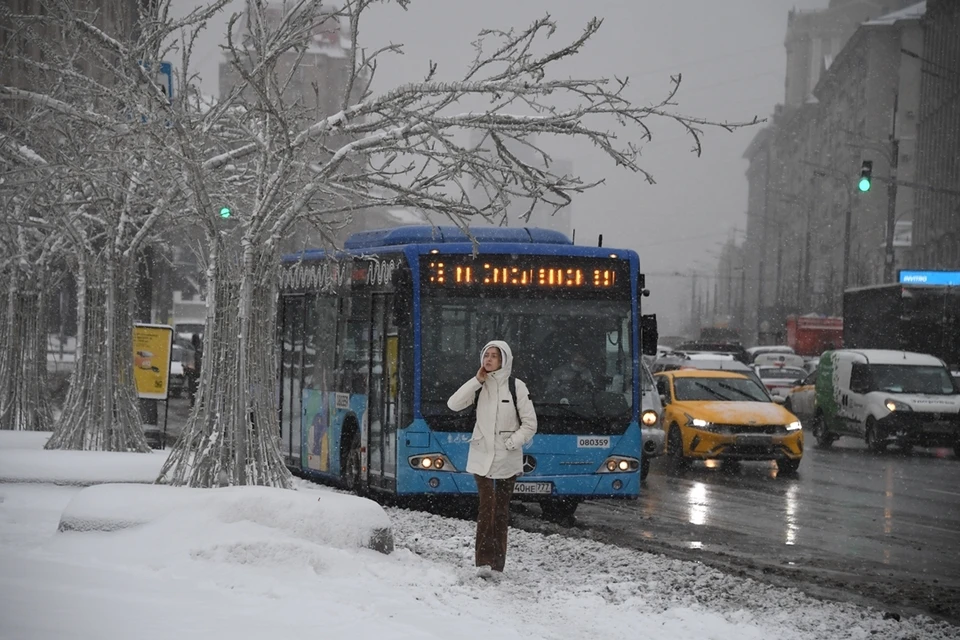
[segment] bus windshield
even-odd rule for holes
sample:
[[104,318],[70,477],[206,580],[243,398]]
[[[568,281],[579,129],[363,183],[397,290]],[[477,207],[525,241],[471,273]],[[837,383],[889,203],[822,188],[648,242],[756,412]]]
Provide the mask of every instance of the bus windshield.
[[421,330],[422,357],[421,412],[435,430],[468,431],[473,427],[466,415],[452,413],[446,406],[447,398],[479,368],[481,348],[490,340],[501,339],[509,344],[514,355],[513,376],[526,382],[537,412],[539,433],[610,434],[623,433],[629,424],[633,407],[633,369],[630,301],[559,299],[493,299],[445,297],[424,297]]

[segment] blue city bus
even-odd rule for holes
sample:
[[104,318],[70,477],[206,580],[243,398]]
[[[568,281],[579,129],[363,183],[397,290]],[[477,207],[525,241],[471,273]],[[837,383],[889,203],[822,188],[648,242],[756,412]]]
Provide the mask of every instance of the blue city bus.
[[[546,515],[571,515],[582,499],[637,498],[640,483],[641,433],[640,425],[641,329],[655,353],[655,317],[639,315],[644,283],[635,251],[575,245],[560,232],[531,228],[480,228],[470,231],[477,244],[456,227],[410,226],[356,233],[345,242],[343,252],[308,251],[283,257],[279,298],[280,444],[288,466],[306,476],[340,483],[360,493],[442,497],[476,494],[475,478],[464,471],[473,424],[470,410],[456,413],[447,408],[447,398],[480,367],[480,349],[492,339],[505,340],[514,350],[514,376],[526,382],[538,416],[538,433],[524,449],[524,473],[516,484],[516,498],[540,502]],[[589,371],[592,384],[563,390],[554,377],[576,357]]]

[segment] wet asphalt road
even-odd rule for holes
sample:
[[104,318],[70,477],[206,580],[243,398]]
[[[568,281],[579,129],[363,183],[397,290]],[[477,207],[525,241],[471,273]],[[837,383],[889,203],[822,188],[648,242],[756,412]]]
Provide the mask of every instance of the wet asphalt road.
[[925,612],[960,623],[960,463],[951,450],[918,449],[908,455],[894,453],[872,454],[858,441],[842,437],[830,450],[807,449],[797,475],[778,478],[775,463],[747,462],[731,465],[697,463],[684,473],[673,470],[668,460],[656,460],[637,502],[598,502],[581,505],[575,528],[595,530],[607,541],[704,562],[781,582],[797,581],[841,599],[863,599],[903,613]]
[[[909,456],[896,453],[872,454],[857,440],[842,438],[827,450],[808,447],[797,475],[778,477],[775,463],[747,462],[737,464],[697,463],[683,473],[674,470],[667,459],[656,459],[637,501],[604,501],[583,503],[574,521],[560,524],[542,521],[538,507],[517,505],[511,523],[528,530],[587,537],[642,550],[695,561],[783,586],[794,586],[813,595],[868,604],[902,614],[926,613],[960,625],[960,462],[949,449],[917,449]],[[187,400],[171,400],[167,435],[171,444],[190,413]]]

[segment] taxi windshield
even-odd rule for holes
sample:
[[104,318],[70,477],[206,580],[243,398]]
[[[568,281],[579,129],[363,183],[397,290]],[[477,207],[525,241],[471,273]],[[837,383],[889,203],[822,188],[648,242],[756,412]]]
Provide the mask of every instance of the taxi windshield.
[[770,402],[763,389],[752,380],[747,378],[733,377],[676,377],[674,381],[675,396],[677,401],[727,401]]

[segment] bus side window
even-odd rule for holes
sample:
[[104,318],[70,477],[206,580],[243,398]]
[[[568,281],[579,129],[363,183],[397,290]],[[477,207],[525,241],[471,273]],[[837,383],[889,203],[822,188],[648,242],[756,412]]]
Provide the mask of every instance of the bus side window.
[[337,368],[337,391],[349,393],[367,393],[366,384],[369,365],[370,331],[370,296],[352,292],[351,297],[344,297],[341,317],[344,324],[342,351],[342,359]]

